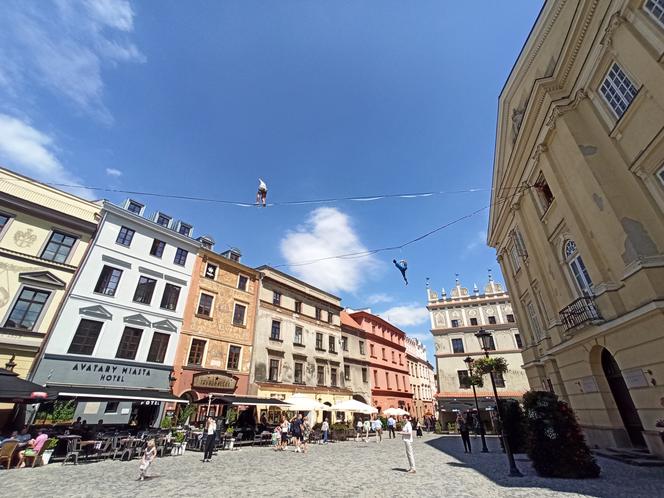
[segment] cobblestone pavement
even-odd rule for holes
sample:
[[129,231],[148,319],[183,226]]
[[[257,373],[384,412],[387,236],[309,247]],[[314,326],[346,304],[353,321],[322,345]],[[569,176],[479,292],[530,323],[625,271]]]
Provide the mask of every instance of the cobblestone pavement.
[[[238,451],[217,453],[211,463],[201,463],[201,453],[188,451],[182,456],[157,459],[151,470],[152,478],[142,482],[137,481],[138,461],[125,462],[108,461],[62,466],[59,462],[41,468],[0,471],[0,489],[9,496],[113,496],[152,497],[163,496],[206,497],[235,496],[363,496],[388,496],[517,497],[583,496],[602,497],[660,497],[664,488],[664,471],[660,468],[639,468],[604,459],[599,460],[602,470],[602,478],[589,480],[544,479],[537,477],[524,455],[517,455],[517,465],[524,474],[523,478],[506,478],[507,468],[505,456],[499,452],[497,439],[489,440],[490,454],[473,453],[464,455],[459,437],[427,436],[413,443],[418,473],[407,475],[404,445],[400,440],[384,440],[381,444],[348,442],[312,446],[307,454],[288,452],[275,452],[269,448],[244,448]],[[479,450],[479,438],[472,448]]]

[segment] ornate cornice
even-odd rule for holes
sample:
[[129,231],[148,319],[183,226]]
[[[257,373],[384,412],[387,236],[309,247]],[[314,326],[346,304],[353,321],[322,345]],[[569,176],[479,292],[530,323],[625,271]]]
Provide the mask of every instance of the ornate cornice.
[[613,36],[618,27],[628,20],[624,17],[623,17],[619,10],[611,16],[602,38],[600,44],[607,47],[612,47]]
[[[557,119],[566,113],[571,111],[577,108],[581,101],[588,97],[587,93],[584,89],[580,89],[574,94],[574,98],[568,103],[563,105],[558,105],[553,108],[549,116],[545,122],[545,125],[552,129],[555,129],[556,121]],[[541,144],[536,147],[540,147]]]

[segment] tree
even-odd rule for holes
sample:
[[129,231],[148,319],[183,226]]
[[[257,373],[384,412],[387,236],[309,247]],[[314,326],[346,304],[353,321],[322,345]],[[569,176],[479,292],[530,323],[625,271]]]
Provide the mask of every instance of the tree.
[[553,393],[540,391],[532,391],[524,394],[524,404],[529,428],[528,447],[528,455],[532,462],[535,469],[539,475],[544,477],[583,478],[598,477],[601,471],[586,444],[585,439],[577,420],[571,408]]
[[504,430],[507,435],[509,446],[513,453],[525,453],[527,445],[527,437],[528,429],[523,411],[518,401],[511,399],[500,399],[501,416],[503,421]]

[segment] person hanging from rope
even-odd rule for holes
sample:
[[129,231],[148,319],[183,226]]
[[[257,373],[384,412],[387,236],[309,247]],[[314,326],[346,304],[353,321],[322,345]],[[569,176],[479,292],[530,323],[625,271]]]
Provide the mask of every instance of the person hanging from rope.
[[259,179],[259,185],[257,193],[256,202],[259,206],[262,205],[262,207],[266,207],[266,205],[267,191],[268,191],[266,183],[260,178]]
[[397,260],[393,259],[393,263],[401,273],[406,285],[408,285],[408,281],[406,275],[407,265],[407,261],[403,259],[397,262]]

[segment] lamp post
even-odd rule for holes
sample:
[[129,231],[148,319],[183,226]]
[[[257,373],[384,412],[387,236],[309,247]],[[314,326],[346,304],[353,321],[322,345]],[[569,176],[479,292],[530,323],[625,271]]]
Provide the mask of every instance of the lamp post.
[[[481,419],[480,414],[479,406],[476,391],[475,384],[471,381],[473,393],[477,414],[480,431],[480,435],[482,443],[482,452],[486,453],[489,451],[486,444],[485,436],[484,425]],[[463,359],[467,366],[469,374],[472,379],[472,364],[474,360],[469,356]]]
[[[509,476],[514,477],[523,477],[523,475],[518,469],[515,462],[514,457],[510,448],[502,419],[499,403],[499,399],[494,378],[493,371],[490,371],[489,373],[496,404],[496,414],[498,422],[500,426],[502,440],[508,460],[510,469]],[[486,358],[489,358],[489,350],[494,349],[492,338],[492,334],[484,329],[480,329],[475,335],[478,339],[482,350],[484,351]]]

